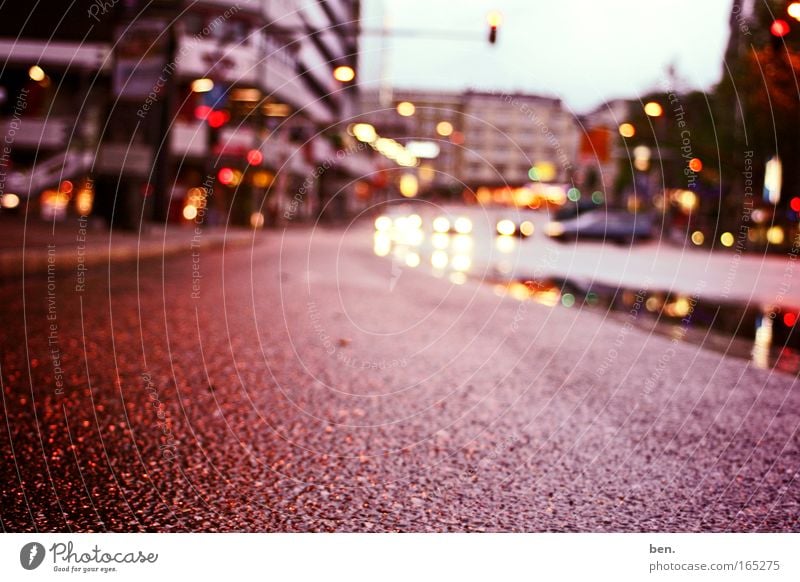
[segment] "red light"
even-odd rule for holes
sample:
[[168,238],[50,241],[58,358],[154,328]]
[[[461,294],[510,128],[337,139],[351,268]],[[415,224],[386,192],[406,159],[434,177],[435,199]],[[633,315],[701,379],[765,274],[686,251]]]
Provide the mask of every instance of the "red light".
[[195,108],[194,113],[195,118],[199,120],[206,120],[211,112],[212,108],[208,106],[204,105],[200,105]]
[[233,182],[234,178],[234,173],[232,169],[225,167],[220,170],[218,174],[218,178],[220,182],[224,185],[229,185]]
[[790,327],[794,326],[797,321],[797,314],[793,313],[786,313],[783,318],[784,324],[789,327]]
[[257,150],[250,150],[247,154],[247,160],[249,164],[255,166],[260,165],[263,160],[263,156],[261,152]]
[[215,110],[211,112],[208,116],[208,121],[209,125],[213,128],[218,128],[225,124],[231,118],[227,112]]
[[698,158],[692,158],[689,162],[689,167],[692,171],[697,173],[701,171],[703,167],[702,161]]
[[73,184],[70,180],[65,180],[61,182],[60,187],[60,191],[61,193],[70,194],[73,190]]
[[800,198],[796,197],[793,197],[790,202],[790,206],[793,211],[798,212],[800,213]]
[[776,19],[772,24],[770,28],[770,32],[775,36],[781,38],[787,35],[790,31],[789,24],[785,21],[781,19]]

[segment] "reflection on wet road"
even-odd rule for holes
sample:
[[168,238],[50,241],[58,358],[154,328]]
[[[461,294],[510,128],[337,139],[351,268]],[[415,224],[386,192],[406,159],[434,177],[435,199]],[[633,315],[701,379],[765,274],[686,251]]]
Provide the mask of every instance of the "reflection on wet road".
[[[571,274],[569,268],[584,247],[596,255],[598,245],[576,242],[564,246],[548,240],[545,234],[550,224],[546,213],[525,213],[492,209],[414,207],[389,211],[377,217],[374,222],[373,249],[376,256],[389,258],[398,277],[403,268],[426,268],[434,277],[447,279],[455,285],[463,285],[469,278],[493,285],[495,292],[522,301],[530,300],[551,307],[603,310],[607,317],[629,319],[632,325],[734,356],[748,358],[755,367],[796,374],[800,372],[800,340],[794,330],[798,317],[798,308],[787,304],[735,301],[719,298],[719,281],[709,281],[708,270],[699,273],[695,281],[681,280],[682,290],[663,286],[643,272],[637,285],[624,284],[612,285],[587,276],[582,268]],[[627,252],[631,256],[661,253],[660,246],[651,244],[628,247]]]

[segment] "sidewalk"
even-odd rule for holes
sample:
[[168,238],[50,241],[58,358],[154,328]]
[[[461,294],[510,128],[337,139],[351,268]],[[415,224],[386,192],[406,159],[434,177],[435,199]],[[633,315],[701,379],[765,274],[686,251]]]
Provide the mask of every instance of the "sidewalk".
[[54,224],[37,219],[31,220],[26,224],[24,216],[0,217],[0,279],[14,278],[24,274],[46,273],[49,269],[59,271],[80,271],[90,266],[104,265],[113,262],[132,261],[206,249],[257,244],[262,238],[261,233],[242,227],[229,228],[198,225],[145,225],[141,232],[135,232],[118,230],[111,231],[103,225],[72,217]]

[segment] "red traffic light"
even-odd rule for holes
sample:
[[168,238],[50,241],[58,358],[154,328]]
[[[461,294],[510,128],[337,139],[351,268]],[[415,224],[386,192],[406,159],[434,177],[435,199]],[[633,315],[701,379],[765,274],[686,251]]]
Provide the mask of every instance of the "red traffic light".
[[790,28],[788,23],[784,20],[780,19],[776,19],[770,27],[770,31],[772,35],[776,37],[781,38],[785,36],[790,32]]
[[248,152],[246,158],[249,164],[253,166],[257,166],[261,164],[263,160],[263,154],[259,150],[253,149]]
[[230,116],[227,112],[218,110],[214,110],[208,114],[207,119],[209,126],[213,128],[220,128],[230,120]]
[[234,172],[231,168],[224,167],[219,171],[218,176],[219,182],[225,185],[229,185],[233,182],[235,177]]

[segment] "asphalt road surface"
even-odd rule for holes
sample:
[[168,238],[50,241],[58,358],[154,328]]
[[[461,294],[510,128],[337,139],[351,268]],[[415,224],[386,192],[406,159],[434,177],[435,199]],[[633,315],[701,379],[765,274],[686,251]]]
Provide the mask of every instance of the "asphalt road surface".
[[90,269],[79,292],[75,272],[62,272],[52,282],[44,275],[0,286],[3,320],[1,376],[5,425],[0,433],[3,530],[11,531],[800,531],[799,394],[795,377],[639,329],[602,312],[522,301],[474,278],[453,280],[374,253],[370,223],[347,229],[295,229],[263,235],[254,246],[179,255],[164,260]]

